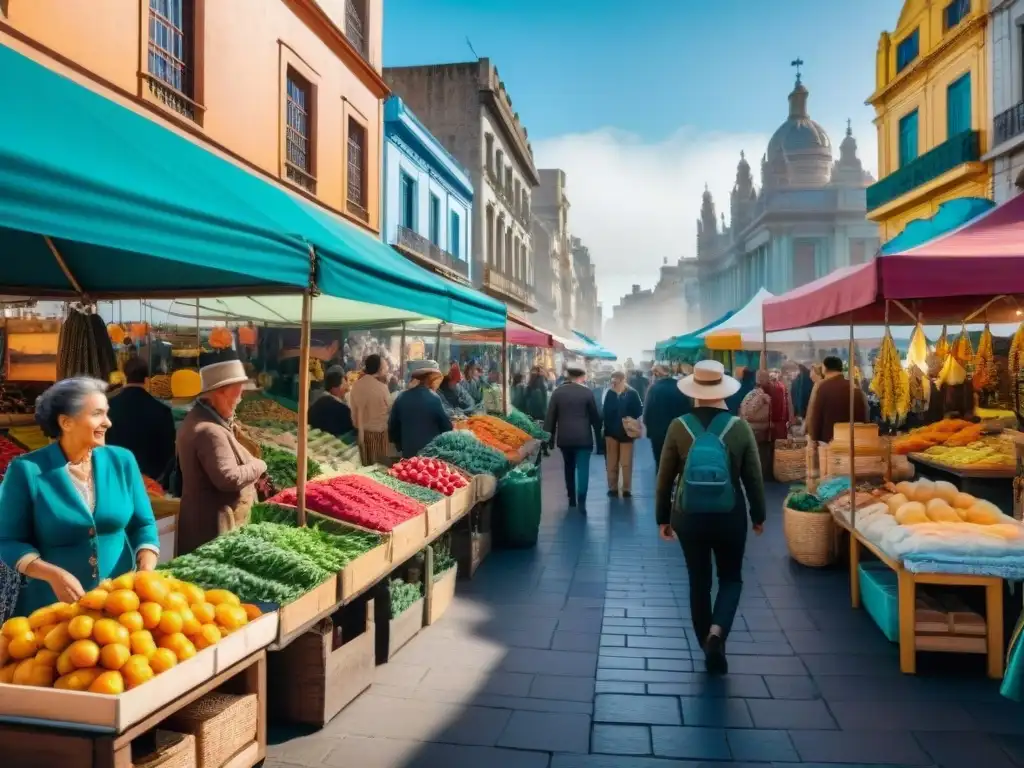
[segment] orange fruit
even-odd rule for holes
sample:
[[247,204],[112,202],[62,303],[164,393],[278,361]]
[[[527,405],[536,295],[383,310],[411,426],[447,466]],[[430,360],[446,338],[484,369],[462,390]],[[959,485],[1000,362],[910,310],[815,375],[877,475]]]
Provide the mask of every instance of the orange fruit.
[[204,602],[192,604],[190,608],[195,618],[202,624],[214,623],[216,616],[215,611],[216,607],[212,603]]
[[93,630],[93,637],[100,646],[116,643],[126,646],[130,644],[130,633],[128,629],[113,619],[106,618],[95,622]]
[[202,625],[199,633],[194,639],[194,643],[197,649],[200,650],[207,648],[219,642],[222,638],[222,632],[215,624],[207,623]]
[[185,608],[180,611],[182,619],[182,632],[187,636],[192,637],[198,633],[202,624],[194,615],[190,608]]
[[31,685],[32,675],[35,664],[33,659],[26,659],[18,662],[12,678],[12,684],[17,685]]
[[70,675],[66,675],[57,678],[54,683],[53,688],[57,690],[69,690]]
[[28,619],[24,617],[14,617],[9,619],[4,623],[0,632],[5,636],[10,639],[23,634],[32,630],[31,626]]
[[141,655],[150,657],[157,648],[156,642],[149,630],[140,630],[131,634],[130,641],[131,654]]
[[162,637],[158,641],[158,646],[162,648],[166,648],[174,652],[179,661],[183,661],[196,655],[196,649],[193,643],[182,633],[176,633]]
[[183,625],[182,615],[175,610],[167,609],[162,614],[159,625],[159,630],[166,635],[171,635],[181,632]]
[[240,602],[239,598],[228,590],[218,589],[207,590],[205,594],[206,601],[217,605],[222,603],[226,603],[239,606]]
[[133,610],[121,614],[118,618],[119,623],[131,632],[142,630],[145,625],[142,615],[139,611]]
[[76,668],[71,659],[70,651],[67,649],[62,652],[58,657],[56,665],[57,673],[62,676],[66,676],[75,671]]
[[164,612],[163,608],[159,603],[147,602],[139,606],[139,611],[142,615],[142,626],[148,629],[155,629],[160,626],[160,618]]
[[62,622],[54,627],[54,629],[49,632],[44,640],[43,645],[48,649],[59,653],[65,649],[73,641],[69,631],[69,622]]
[[248,619],[250,621],[254,620],[262,616],[262,610],[257,606],[250,603],[246,603],[241,606],[245,612]]
[[91,638],[95,622],[93,618],[89,616],[81,615],[75,617],[69,622],[68,629],[69,636],[74,640],[81,640]]
[[157,648],[149,659],[149,663],[155,674],[160,674],[174,667],[178,662],[176,654],[171,649],[165,648]]
[[187,598],[189,604],[206,602],[204,589],[194,584],[188,583],[182,583],[177,590]]
[[13,680],[13,676],[18,666],[18,662],[12,662],[0,668],[0,684],[11,684]]
[[68,604],[66,603],[60,603],[55,609],[56,614],[59,622],[67,621],[78,615],[82,609],[77,603]]
[[150,680],[154,677],[154,672],[150,665],[149,661],[145,656],[135,655],[129,658],[120,670],[128,689],[136,687]]
[[110,593],[105,603],[104,609],[109,615],[118,616],[126,612],[135,611],[139,608],[141,602],[138,595],[133,591],[129,589],[118,589]]
[[109,592],[115,589],[114,583],[113,579],[108,578],[103,580],[98,584],[98,588]]
[[113,583],[114,589],[134,590],[135,576],[136,576],[134,572],[128,572],[113,579]]
[[28,618],[30,628],[34,630],[46,625],[57,624],[56,610],[51,606],[47,606],[36,610],[31,613]]
[[39,645],[33,632],[29,630],[10,639],[8,646],[8,652],[11,658],[17,660],[27,659],[35,655],[38,649]]
[[100,652],[99,662],[102,667],[109,670],[120,670],[132,655],[128,647],[120,644],[111,644],[103,647]]
[[186,596],[179,592],[169,592],[162,604],[165,610],[180,610],[189,606],[189,602]]
[[248,622],[248,618],[244,609],[237,605],[222,603],[217,605],[216,610],[216,620],[218,624],[228,629],[236,629],[242,626]]
[[34,632],[38,645],[43,646],[48,633],[58,625],[54,624],[47,624],[35,629]]
[[71,662],[76,668],[86,668],[96,666],[99,660],[100,650],[96,642],[89,640],[76,640],[66,651]]
[[86,610],[91,610],[102,611],[108,596],[108,591],[101,589],[94,589],[84,594],[79,601],[79,605]]
[[165,578],[155,572],[144,572],[137,575],[135,586],[135,590],[141,600],[155,603],[162,604],[170,590]]
[[10,641],[6,636],[0,635],[0,666],[5,665],[10,659],[10,655],[8,650]]
[[28,680],[27,685],[39,687],[52,687],[56,677],[55,671],[53,667],[39,664],[34,664],[28,674]]
[[95,667],[83,669],[75,670],[62,678],[67,680],[67,686],[69,690],[85,691],[104,670]]
[[88,687],[88,692],[113,695],[117,695],[123,693],[125,689],[125,682],[120,672],[116,671],[106,671],[98,675]]
[[46,666],[54,668],[60,655],[59,653],[46,649],[41,649],[35,655],[34,659],[37,666]]

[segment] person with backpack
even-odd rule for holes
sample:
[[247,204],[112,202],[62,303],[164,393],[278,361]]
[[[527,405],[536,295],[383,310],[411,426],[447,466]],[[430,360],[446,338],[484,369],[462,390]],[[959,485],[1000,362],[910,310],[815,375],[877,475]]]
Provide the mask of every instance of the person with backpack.
[[[766,514],[765,491],[756,441],[749,425],[728,412],[725,399],[740,390],[740,382],[726,374],[721,363],[707,359],[696,364],[693,374],[679,381],[679,389],[694,401],[693,411],[673,421],[667,433],[659,467],[656,490],[656,515],[661,539],[680,541],[689,575],[691,614],[694,630],[704,652],[706,669],[715,675],[729,671],[724,646],[736,614],[742,590],[741,570],[747,535],[747,516],[756,535],[761,535]],[[718,574],[717,595],[712,605],[712,561]]]

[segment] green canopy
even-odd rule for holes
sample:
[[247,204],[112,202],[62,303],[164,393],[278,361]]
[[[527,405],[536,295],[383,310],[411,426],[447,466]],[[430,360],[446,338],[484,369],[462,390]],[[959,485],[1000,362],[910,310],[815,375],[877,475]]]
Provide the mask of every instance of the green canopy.
[[717,327],[728,320],[736,312],[730,311],[712,322],[691,332],[670,338],[670,339],[658,342],[655,347],[656,356],[664,355],[669,356],[673,353],[687,352],[699,350],[704,346],[704,342],[700,335]]
[[379,307],[375,319],[425,317],[480,327],[504,327],[505,305],[415,266],[378,239],[123,106],[61,76],[9,48],[0,45],[0,218],[0,291],[31,296],[77,296],[81,292],[93,298],[231,293],[300,293],[309,283],[311,245],[318,255],[317,287],[326,295]]

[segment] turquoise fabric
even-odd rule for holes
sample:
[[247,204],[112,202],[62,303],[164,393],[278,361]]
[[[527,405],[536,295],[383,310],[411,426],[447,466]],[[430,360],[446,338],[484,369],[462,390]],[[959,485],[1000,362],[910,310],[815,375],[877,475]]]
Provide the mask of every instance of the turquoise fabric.
[[0,288],[10,293],[57,295],[74,290],[41,236],[50,236],[79,284],[93,297],[225,289],[305,288],[309,281],[309,245],[319,256],[318,286],[324,294],[413,312],[455,324],[486,328],[505,327],[505,305],[418,267],[373,236],[212,153],[168,129],[53,72],[10,49],[0,45],[0,137]]
[[1024,624],[1024,614],[1022,614],[1018,621],[1011,638],[1006,660],[1006,668],[1000,690],[1001,695],[1014,701],[1019,702],[1024,701],[1024,645],[1020,641]]
[[698,350],[704,347],[704,340],[699,336],[714,329],[729,320],[736,312],[731,310],[716,320],[694,331],[677,337],[673,340],[672,344],[667,347],[666,351],[672,353],[690,352]]
[[[59,445],[55,443],[15,459],[9,467],[0,489],[0,559],[12,567],[26,554],[38,553],[42,559],[73,574],[86,590],[94,588],[103,580],[134,570],[136,554],[142,546],[160,547],[157,526],[138,466],[132,454],[124,448],[108,446],[93,450],[93,466],[96,502],[94,512],[90,510],[73,484],[65,467],[67,461]],[[56,601],[49,583],[30,579],[20,594],[15,615],[23,615]]]
[[882,255],[905,252],[951,232],[991,209],[996,204],[992,201],[984,198],[966,197],[942,203],[934,216],[926,219],[916,219],[908,223],[900,233],[881,247]]

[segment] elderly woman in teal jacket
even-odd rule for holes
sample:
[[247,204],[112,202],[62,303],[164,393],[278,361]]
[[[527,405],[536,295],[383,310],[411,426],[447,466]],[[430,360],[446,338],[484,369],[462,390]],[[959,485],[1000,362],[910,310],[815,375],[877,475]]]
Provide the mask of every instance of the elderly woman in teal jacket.
[[157,565],[159,542],[157,527],[137,462],[129,450],[105,445],[105,434],[110,425],[105,384],[99,380],[81,377],[59,381],[36,401],[36,420],[54,443],[13,460],[0,486],[0,559],[27,578],[18,599],[15,615],[23,615],[55,601],[74,602],[104,579],[134,570],[151,570]]

